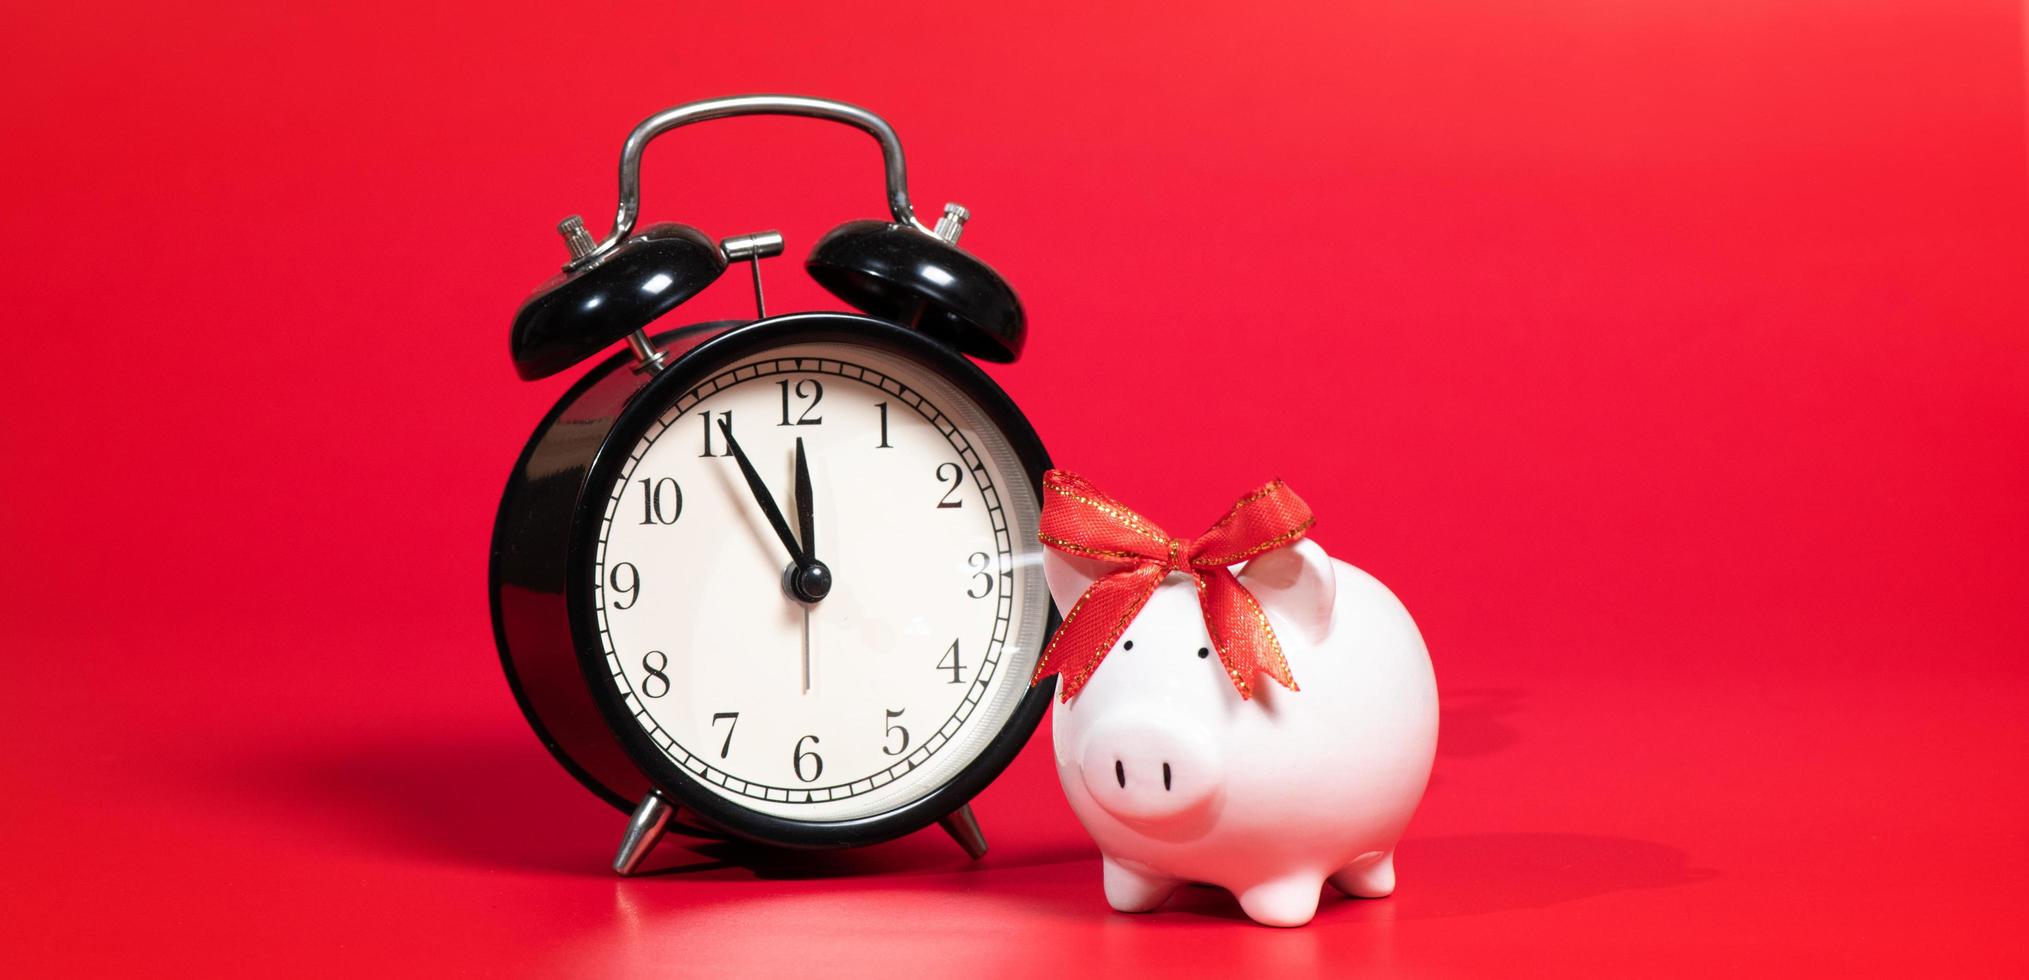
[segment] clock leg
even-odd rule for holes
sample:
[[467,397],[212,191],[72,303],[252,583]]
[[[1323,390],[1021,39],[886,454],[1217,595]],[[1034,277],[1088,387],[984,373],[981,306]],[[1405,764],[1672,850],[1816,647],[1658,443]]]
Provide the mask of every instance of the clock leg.
[[657,791],[649,790],[633,813],[612,866],[617,875],[630,876],[636,872],[655,845],[661,839],[675,812],[675,806]]
[[975,860],[982,858],[988,850],[988,846],[972,808],[969,803],[940,819],[940,826]]

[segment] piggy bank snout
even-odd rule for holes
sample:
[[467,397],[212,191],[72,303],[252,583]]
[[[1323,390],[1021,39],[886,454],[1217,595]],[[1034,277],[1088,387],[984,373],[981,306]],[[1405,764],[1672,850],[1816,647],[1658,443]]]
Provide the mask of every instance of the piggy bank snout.
[[1083,783],[1096,804],[1119,820],[1146,823],[1182,816],[1210,802],[1224,779],[1220,756],[1209,734],[1188,726],[1131,720],[1098,725],[1088,732],[1080,762]]

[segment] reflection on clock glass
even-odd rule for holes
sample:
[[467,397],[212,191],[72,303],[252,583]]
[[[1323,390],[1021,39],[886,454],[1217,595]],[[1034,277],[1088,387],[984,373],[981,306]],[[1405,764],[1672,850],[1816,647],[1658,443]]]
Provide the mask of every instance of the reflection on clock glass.
[[[851,344],[807,344],[739,360],[680,396],[637,443],[611,489],[594,557],[599,628],[608,668],[629,712],[670,761],[712,792],[750,809],[794,819],[828,822],[882,813],[922,797],[949,781],[988,746],[1025,694],[1046,625],[1048,602],[1040,571],[1036,500],[1012,447],[976,404],[914,360]],[[811,479],[811,554],[831,570],[831,589],[817,602],[798,601],[784,585],[793,561],[782,533],[801,543],[794,460],[801,439]],[[773,528],[734,458],[721,424],[729,427],[788,526]]]

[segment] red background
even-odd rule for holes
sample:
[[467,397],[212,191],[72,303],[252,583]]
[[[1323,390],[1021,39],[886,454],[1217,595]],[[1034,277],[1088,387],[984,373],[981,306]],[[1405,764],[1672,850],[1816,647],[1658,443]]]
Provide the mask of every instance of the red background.
[[[1067,971],[1470,974],[2023,973],[2029,506],[2029,229],[2021,11],[2003,2],[1482,2],[1329,4],[486,4],[14,5],[0,15],[0,269],[6,270],[0,405],[5,663],[0,960],[17,972],[570,973],[1058,974]],[[745,90],[821,93],[883,112],[905,137],[918,201],[971,206],[966,242],[1018,286],[1034,324],[1028,357],[996,370],[1058,458],[1183,532],[1268,475],[1284,475],[1321,513],[1318,540],[1395,587],[1425,629],[1445,700],[1439,764],[1388,901],[1328,900],[1306,930],[1253,928],[1223,894],[1196,890],[1146,918],[1104,909],[1096,854],[1062,805],[1043,734],[977,805],[996,850],[976,866],[934,831],[867,851],[811,857],[665,846],[654,860],[679,872],[621,882],[604,871],[623,819],[571,782],[527,733],[495,665],[484,599],[485,551],[495,499],[522,439],[568,379],[519,384],[506,363],[508,315],[563,255],[551,225],[573,211],[605,230],[620,139],[641,116],[678,101]],[[780,227],[793,250],[767,270],[778,308],[833,306],[800,272],[800,254],[830,224],[880,213],[876,154],[861,135],[801,121],[734,121],[684,133],[649,154],[645,213],[726,234]],[[732,282],[676,316],[738,315],[749,301]]]

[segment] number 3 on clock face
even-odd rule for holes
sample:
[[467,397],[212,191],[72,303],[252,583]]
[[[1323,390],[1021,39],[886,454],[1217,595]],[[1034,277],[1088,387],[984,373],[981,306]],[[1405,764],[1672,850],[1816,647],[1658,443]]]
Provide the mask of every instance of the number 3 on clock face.
[[[922,364],[876,348],[829,342],[793,345],[735,361],[682,394],[646,429],[611,483],[593,560],[593,600],[610,684],[642,734],[683,777],[739,807],[795,821],[843,821],[891,811],[937,790],[985,750],[1025,695],[1050,608],[1040,577],[1034,492],[1011,444],[978,404]],[[814,602],[798,600],[784,584],[797,560],[784,537],[830,569],[830,591]],[[780,510],[778,529],[744,476],[735,446]],[[798,496],[798,441],[807,460],[809,500]]]

